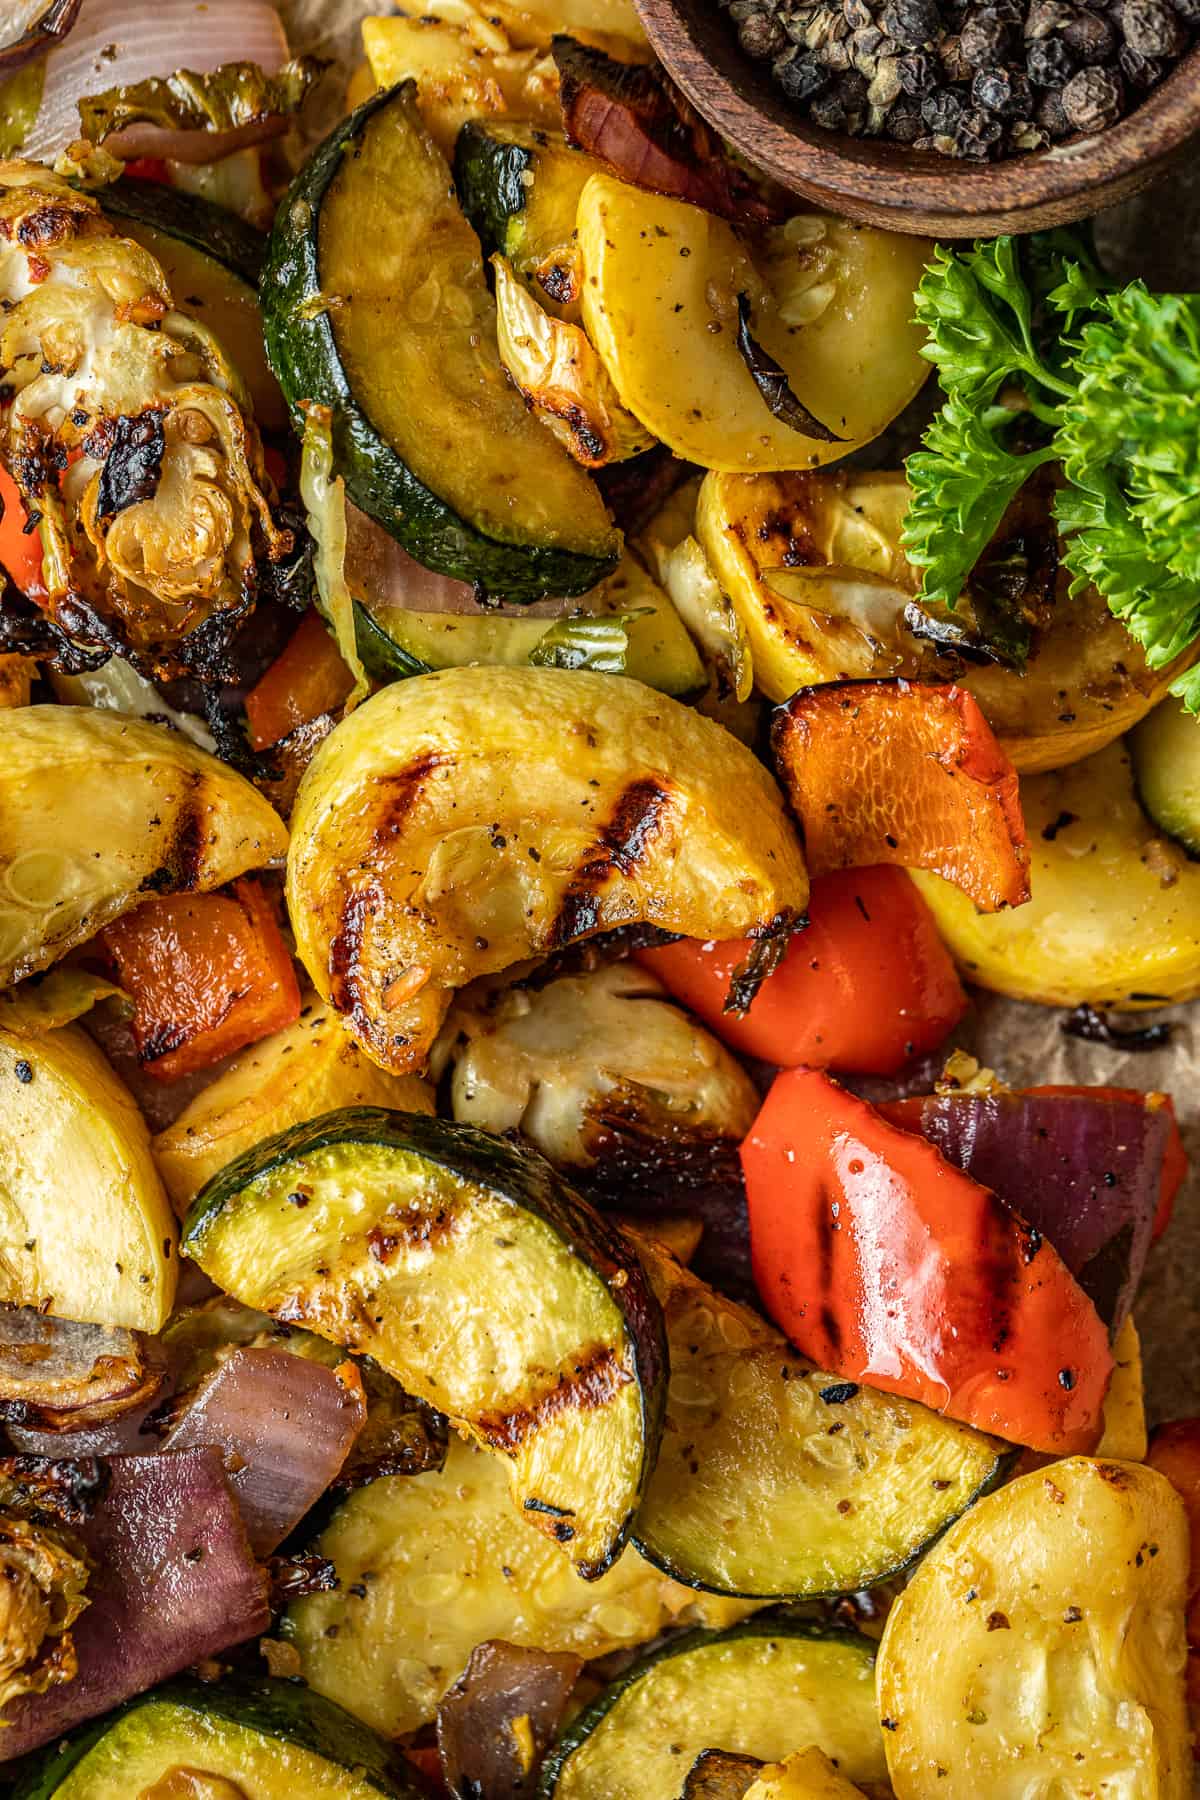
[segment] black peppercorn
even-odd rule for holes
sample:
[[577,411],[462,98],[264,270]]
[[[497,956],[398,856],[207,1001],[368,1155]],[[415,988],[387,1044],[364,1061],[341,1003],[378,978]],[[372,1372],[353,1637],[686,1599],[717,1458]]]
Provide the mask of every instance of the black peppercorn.
[[1035,122],[1051,141],[1057,142],[1070,135],[1073,128],[1064,108],[1061,90],[1046,90],[1038,102],[1035,111]]
[[937,0],[888,0],[880,19],[883,31],[900,49],[917,49],[936,42],[941,24]]
[[921,136],[924,129],[919,107],[911,102],[899,100],[889,111],[886,117],[886,134],[894,141],[901,144],[912,144]]
[[1200,0],[1170,0],[1177,16],[1190,26],[1200,25]]
[[1027,77],[1005,68],[978,71],[973,81],[971,92],[972,99],[976,106],[1005,118],[1027,117],[1032,106],[1032,95]]
[[787,45],[787,35],[777,17],[763,9],[749,14],[740,22],[738,34],[741,46],[751,57],[762,58],[779,54]]
[[841,131],[846,128],[847,118],[845,105],[834,93],[830,92],[820,96],[814,100],[810,108],[810,116],[814,124],[826,130]]
[[843,11],[847,24],[853,29],[861,29],[874,25],[875,21],[872,7],[867,0],[843,0]]
[[1103,14],[1081,7],[1063,30],[1063,40],[1081,65],[1088,66],[1110,62],[1116,51],[1118,39],[1114,26]]
[[993,68],[1003,63],[1011,43],[1013,29],[1011,22],[1000,14],[995,6],[975,6],[965,17],[960,36],[961,54],[973,71]]
[[927,97],[922,103],[921,110],[922,121],[928,131],[939,136],[952,137],[957,129],[965,109],[963,98],[958,90],[951,88],[944,88]]
[[1075,61],[1062,38],[1057,36],[1048,36],[1029,43],[1026,55],[1026,69],[1030,81],[1040,87],[1056,88],[1062,86],[1075,71]]
[[941,73],[938,63],[930,54],[915,52],[897,58],[895,67],[902,91],[912,97],[923,98],[937,87],[941,79]]
[[958,128],[954,135],[954,147],[956,154],[976,160],[985,160],[1003,136],[1003,125],[998,118],[980,108],[969,108],[962,114]]
[[878,28],[871,26],[853,32],[850,42],[851,67],[869,80],[875,73],[881,55],[881,47],[886,41]]
[[1106,69],[1090,68],[1078,71],[1062,89],[1063,110],[1070,125],[1077,132],[1092,133],[1105,129],[1121,116],[1123,101],[1123,85],[1118,75]]
[[1123,0],[1120,11],[1120,20],[1126,42],[1131,48],[1146,56],[1176,56],[1184,47],[1184,34],[1177,15],[1164,0]]
[[961,38],[960,34],[952,34],[944,39],[938,48],[938,54],[946,79],[954,81],[970,80],[974,72],[962,51]]
[[775,73],[786,96],[795,103],[805,103],[815,98],[827,88],[832,78],[830,72],[820,64],[811,53],[799,53],[791,58],[775,65]]
[[1036,42],[1055,33],[1061,33],[1074,16],[1074,8],[1066,4],[1066,0],[1034,0],[1028,11],[1024,28],[1025,39]]
[[1166,59],[1146,57],[1123,43],[1118,54],[1118,65],[1124,78],[1131,88],[1140,92],[1148,91],[1161,80],[1168,66]]

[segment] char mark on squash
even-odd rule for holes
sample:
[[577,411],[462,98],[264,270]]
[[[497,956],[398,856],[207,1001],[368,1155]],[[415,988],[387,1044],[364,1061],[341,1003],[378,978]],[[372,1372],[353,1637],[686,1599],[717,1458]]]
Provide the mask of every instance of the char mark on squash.
[[371,1037],[372,1023],[363,992],[363,953],[367,924],[377,911],[381,902],[380,889],[372,883],[366,886],[351,888],[344,893],[340,923],[331,940],[328,959],[331,1003],[342,1016],[349,1018],[362,1036]]
[[373,850],[384,849],[400,835],[427,782],[437,770],[450,764],[453,759],[435,751],[426,751],[399,770],[377,779],[381,798],[371,844]]
[[599,831],[596,844],[590,848],[568,884],[550,934],[550,947],[557,947],[598,928],[601,923],[601,889],[615,875],[633,877],[661,829],[672,805],[672,790],[651,776],[629,782],[619,797],[609,819]]
[[604,1408],[632,1378],[630,1370],[619,1359],[610,1345],[598,1345],[584,1352],[540,1395],[507,1411],[497,1410],[479,1415],[474,1422],[478,1434],[490,1447],[515,1456],[525,1443],[553,1420],[569,1410],[584,1413]]
[[462,1216],[444,1204],[431,1211],[418,1212],[410,1215],[389,1214],[383,1222],[371,1228],[367,1235],[368,1251],[373,1260],[385,1266],[402,1250],[441,1247],[455,1235]]
[[178,778],[187,787],[180,801],[171,837],[161,864],[140,882],[140,891],[161,894],[194,891],[198,884],[208,842],[207,822],[209,809],[205,796],[206,776],[200,771],[181,771]]

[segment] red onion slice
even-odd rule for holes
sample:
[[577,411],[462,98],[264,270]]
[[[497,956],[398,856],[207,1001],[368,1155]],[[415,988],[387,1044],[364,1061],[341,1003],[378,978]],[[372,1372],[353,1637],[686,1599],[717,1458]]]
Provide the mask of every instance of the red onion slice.
[[472,584],[426,569],[366,513],[347,502],[346,578],[352,592],[366,602],[414,611],[452,615],[504,616],[554,619],[568,612],[587,608],[589,596],[573,600],[550,598],[526,605],[481,606]]
[[220,1448],[253,1550],[262,1557],[276,1548],[336,1477],[365,1422],[366,1410],[361,1384],[307,1358],[265,1348],[243,1348],[231,1354],[202,1386],[165,1441],[165,1451],[208,1445]]
[[1018,1211],[1050,1241],[1115,1335],[1128,1313],[1141,1278],[1160,1195],[1164,1155],[1171,1126],[1169,1113],[1100,1091],[1096,1093],[949,1095],[925,1098],[914,1126],[954,1164]]
[[78,99],[118,85],[126,86],[185,67],[203,74],[232,61],[256,62],[268,73],[275,73],[288,58],[287,42],[278,12],[269,0],[225,0],[204,6],[185,0],[89,0],[68,40],[48,57],[43,102],[23,154],[49,162],[80,135]]
[[[564,1710],[582,1666],[580,1657],[520,1647],[498,1639],[477,1645],[462,1675],[444,1698],[437,1711],[438,1740],[445,1782],[457,1800],[520,1800],[534,1793],[539,1763],[558,1732]],[[529,1765],[513,1723],[526,1719],[534,1755]]]
[[32,0],[32,4],[15,9],[16,16],[8,19],[4,26],[6,40],[0,47],[0,74],[7,75],[63,40],[75,25],[80,11],[81,0],[52,0],[48,6],[41,0]]
[[75,1678],[40,1695],[24,1695],[5,1710],[5,1727],[0,1730],[0,1762],[6,1762],[56,1738],[171,1675],[266,1630],[269,1623],[266,1574],[254,1560],[217,1449],[196,1449],[145,1457],[113,1457],[109,1489],[91,1519],[75,1529],[96,1568],[87,1590],[90,1604],[72,1629],[79,1669]]

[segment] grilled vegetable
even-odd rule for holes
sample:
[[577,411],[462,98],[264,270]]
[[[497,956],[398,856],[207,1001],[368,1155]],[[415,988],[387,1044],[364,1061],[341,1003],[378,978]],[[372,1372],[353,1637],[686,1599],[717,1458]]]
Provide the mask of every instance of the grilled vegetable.
[[110,1328],[54,1318],[34,1308],[6,1305],[0,1312],[0,1418],[8,1424],[46,1432],[73,1432],[102,1424],[146,1405],[161,1382],[161,1370],[147,1357],[140,1338],[126,1328]]
[[1177,699],[1167,698],[1140,724],[1130,739],[1129,746],[1138,795],[1151,820],[1164,832],[1177,841],[1191,857],[1200,855],[1200,735],[1195,718]]
[[263,293],[267,352],[294,415],[307,400],[331,407],[335,463],[353,500],[429,567],[474,583],[491,594],[516,600],[583,592],[611,570],[621,544],[593,483],[527,412],[503,373],[496,347],[495,308],[486,287],[478,243],[458,209],[444,162],[421,126],[412,84],[375,95],[334,131],[300,172],[281,208],[271,241]]
[[76,1026],[46,1034],[0,1028],[0,1187],[5,1197],[5,1246],[0,1268],[0,1303],[41,1308],[55,1316],[111,1327],[156,1332],[170,1313],[176,1282],[174,1227],[166,1197],[153,1164],[147,1128],[133,1100],[89,1038]]
[[581,1667],[581,1659],[572,1654],[527,1649],[491,1639],[475,1647],[462,1675],[438,1708],[437,1732],[441,1769],[451,1793],[482,1794],[493,1800],[527,1800],[536,1769],[557,1732]]
[[153,892],[195,892],[219,886],[248,870],[283,858],[287,835],[277,814],[246,780],[175,733],[155,725],[89,709],[59,706],[0,710],[0,863],[4,890],[0,902],[0,984],[7,985],[43,968]]
[[[891,1611],[879,1655],[879,1697],[890,1778],[898,1800],[923,1800],[935,1793],[947,1800],[1028,1800],[1045,1793],[1138,1792],[1181,1800],[1191,1792],[1192,1760],[1183,1691],[1184,1627],[1188,1550],[1184,1510],[1165,1479],[1139,1465],[1077,1458],[1028,1474],[972,1509],[927,1558]],[[1103,1580],[1088,1579],[1087,1569],[1104,1570]]]
[[917,1056],[938,1048],[966,1009],[966,998],[930,913],[903,871],[879,865],[818,876],[811,887],[806,928],[791,941],[779,965],[767,976],[747,1012],[725,1010],[733,977],[752,947],[748,941],[718,942],[686,939],[636,952],[637,960],[661,979],[673,994],[737,1052],[785,1067],[805,1065],[847,1072],[894,1074]]
[[477,613],[427,612],[371,596],[356,608],[358,647],[364,662],[378,680],[387,681],[435,669],[473,665],[513,667],[532,666],[553,655],[555,643],[562,645],[564,633],[580,633],[583,654],[590,649],[584,637],[594,625],[600,627],[592,653],[615,657],[620,671],[662,692],[678,696],[692,695],[705,687],[705,669],[685,626],[666,595],[634,558],[625,557],[616,572],[585,598],[586,609],[558,620]]
[[1128,1316],[1116,1337],[1113,1347],[1114,1369],[1104,1407],[1104,1429],[1096,1451],[1097,1457],[1119,1459],[1139,1462],[1147,1459],[1148,1439],[1140,1339],[1132,1316]]
[[344,1710],[286,1680],[226,1678],[216,1683],[183,1678],[138,1697],[117,1713],[49,1750],[19,1778],[13,1800],[126,1800],[133,1792],[148,1800],[236,1800],[248,1787],[264,1800],[282,1800],[301,1793],[325,1800],[414,1800],[417,1790],[402,1772],[405,1765],[393,1750]]
[[884,1750],[875,1707],[873,1671],[874,1645],[860,1636],[804,1620],[766,1615],[722,1633],[696,1632],[673,1640],[617,1678],[569,1729],[545,1765],[540,1794],[549,1800],[674,1800],[696,1755],[714,1740],[730,1750],[773,1761],[789,1755],[797,1742],[817,1742],[855,1783],[884,1776]]
[[536,417],[562,442],[576,461],[591,469],[636,455],[653,445],[653,438],[620,404],[615,388],[582,327],[553,317],[518,278],[503,255],[491,258],[494,276],[500,360]]
[[583,273],[575,228],[580,198],[585,182],[600,168],[594,159],[571,147],[560,131],[518,120],[477,118],[463,125],[455,146],[454,173],[459,200],[488,257],[500,253],[553,317],[579,323]]
[[434,143],[448,160],[453,156],[456,138],[467,120],[500,116],[537,117],[550,131],[558,128],[557,86],[552,66],[535,45],[515,49],[504,24],[503,9],[484,9],[452,0],[434,0],[427,11],[364,19],[363,41],[376,87],[389,88],[400,82],[415,81],[421,119]]
[[[921,572],[907,561],[899,539],[910,495],[901,472],[841,470],[817,475],[710,473],[702,485],[695,529],[714,573],[730,598],[748,636],[758,686],[771,699],[785,700],[801,686],[849,679],[933,675],[948,669],[975,696],[1005,752],[1020,772],[1056,767],[1090,754],[1141,718],[1165,691],[1173,671],[1150,672],[1140,651],[1093,588],[1071,596],[1066,578],[1050,582],[1053,603],[1035,630],[1023,671],[992,662],[981,666],[936,656],[936,647],[910,633],[904,615],[919,590]],[[1035,560],[1046,539],[1057,556],[1045,504],[1037,502],[1030,522],[1015,517],[1007,534],[1015,557],[1027,564],[1031,601],[1037,600]],[[959,609],[966,628],[972,615],[968,596]]]
[[[1006,1439],[1054,1454],[1093,1447],[1100,1434],[1102,1405],[1112,1367],[1107,1332],[1094,1306],[1051,1245],[1017,1213],[943,1159],[933,1146],[888,1124],[875,1110],[816,1071],[796,1070],[779,1075],[743,1148],[755,1278],[767,1312],[803,1353],[847,1379],[909,1396]],[[903,1304],[863,1307],[864,1291],[903,1297]]]
[[679,1800],[857,1800],[861,1800],[861,1790],[851,1785],[822,1751],[812,1745],[781,1762],[768,1766],[754,1759],[718,1751],[705,1751],[692,1767]]
[[1020,905],[1029,898],[1028,851],[1016,776],[973,699],[955,687],[914,686],[903,682],[860,682],[803,689],[773,716],[772,745],[781,778],[804,832],[807,857],[815,873],[882,862],[937,870],[985,913]]
[[0,264],[0,296],[7,302],[0,357],[12,403],[5,420],[3,454],[26,511],[36,517],[43,555],[36,593],[62,633],[102,652],[132,645],[171,669],[182,639],[213,618],[227,631],[251,606],[263,565],[289,553],[292,539],[277,527],[265,496],[261,448],[240,379],[215,336],[177,310],[163,269],[142,246],[118,234],[95,200],[36,163],[11,163],[0,172],[0,210],[5,248]]
[[21,1695],[42,1694],[75,1676],[77,1663],[70,1629],[88,1603],[86,1589],[90,1572],[86,1561],[72,1550],[57,1531],[7,1512],[0,1512],[0,1714]]
[[385,688],[337,728],[312,761],[295,807],[287,892],[299,953],[315,982],[375,1060],[402,1073],[421,1066],[456,990],[471,980],[635,919],[699,936],[749,935],[804,905],[808,889],[800,851],[773,782],[750,753],[715,724],[637,684],[583,671],[455,669]]
[[[182,1246],[224,1290],[247,1303],[372,1357],[389,1373],[510,1463],[514,1499],[571,1558],[587,1580],[603,1572],[623,1544],[660,1437],[665,1354],[661,1317],[632,1252],[540,1160],[470,1128],[377,1108],[337,1112],[262,1144],[214,1178],[194,1201]],[[490,1284],[486,1315],[477,1306],[482,1281]]]
[[102,190],[98,197],[105,215],[116,222],[120,231],[150,253],[162,268],[180,311],[204,324],[221,343],[246,386],[257,422],[274,430],[287,423],[282,398],[265,356],[257,289],[266,249],[266,238],[237,215],[194,194],[127,175]]
[[671,1371],[664,1439],[633,1529],[642,1553],[684,1582],[725,1593],[784,1598],[857,1591],[876,1585],[902,1568],[1003,1471],[1003,1447],[926,1409],[821,1373],[792,1354],[785,1340],[754,1311],[714,1292],[635,1232],[634,1237],[666,1320]]
[[756,1088],[735,1060],[667,998],[655,977],[631,963],[619,963],[577,976],[564,976],[535,989],[511,988],[494,995],[466,994],[451,1014],[437,1060],[439,1069],[451,1062],[450,1100],[455,1119],[498,1133],[519,1130],[557,1166],[587,1166],[604,1157],[606,1137],[626,1111],[642,1128],[668,1139],[682,1132],[740,1140],[751,1125],[759,1104]]
[[[71,1540],[81,1548],[90,1570],[86,1607],[71,1629],[78,1668],[72,1679],[41,1694],[25,1694],[8,1705],[0,1734],[0,1764],[62,1739],[72,1728],[113,1708],[157,1682],[264,1631],[269,1623],[266,1572],[253,1560],[218,1450],[200,1448],[147,1455],[122,1455],[86,1466],[99,1474],[100,1496],[70,1528]],[[95,1800],[97,1789],[83,1785],[69,1792]]]
[[933,911],[944,940],[973,982],[1017,998],[1055,1005],[1140,1008],[1189,999],[1200,990],[1199,869],[1149,821],[1138,802],[1128,749],[1117,742],[1069,768],[1024,779],[1020,789],[1028,836],[1033,900],[1016,911],[987,917],[977,914],[965,897],[936,876],[919,872],[913,875]]
[[515,1515],[499,1462],[451,1436],[444,1470],[376,1482],[347,1497],[313,1547],[332,1560],[339,1574],[339,1589],[299,1600],[290,1607],[282,1629],[301,1654],[304,1677],[316,1691],[339,1701],[387,1736],[410,1732],[429,1720],[476,1645],[493,1637],[525,1647],[592,1658],[631,1648],[681,1618],[730,1623],[746,1610],[732,1602],[698,1595],[668,1579],[628,1548],[596,1583],[581,1583],[564,1555],[537,1527],[532,1515]]
[[293,731],[302,730],[328,715],[331,722],[355,687],[355,678],[316,608],[307,612],[285,647],[244,699],[249,739],[253,748],[264,749],[279,743]]
[[601,174],[590,179],[582,193],[577,223],[584,268],[583,320],[626,408],[679,456],[707,467],[740,471],[817,467],[850,447],[801,434],[771,415],[737,347],[737,298],[744,293],[754,308],[756,339],[783,369],[796,395],[824,425],[845,439],[863,443],[877,435],[922,385],[927,370],[920,356],[921,332],[910,323],[911,295],[927,249],[918,239],[899,237],[817,215],[803,215],[780,229],[760,269],[726,223],[682,201],[660,198]]
[[294,967],[270,901],[258,883],[240,879],[229,894],[171,895],[152,898],[108,927],[97,942],[116,967],[121,987],[133,1000],[132,1035],[140,1064],[156,1077],[170,1081],[206,1068],[299,1019],[300,997]]
[[155,1160],[175,1207],[182,1214],[203,1185],[230,1162],[289,1127],[345,1107],[374,1106],[415,1113],[433,1113],[432,1091],[419,1078],[390,1076],[369,1061],[330,1009],[309,995],[297,1022],[239,1055],[189,1102],[172,1124],[160,1131],[153,1141]]

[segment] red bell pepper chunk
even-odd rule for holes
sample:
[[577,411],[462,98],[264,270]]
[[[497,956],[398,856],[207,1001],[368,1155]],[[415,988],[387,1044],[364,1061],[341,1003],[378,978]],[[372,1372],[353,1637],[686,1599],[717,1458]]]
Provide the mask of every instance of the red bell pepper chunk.
[[167,163],[164,159],[147,156],[129,161],[125,165],[124,172],[125,176],[164,185],[171,185],[171,173]]
[[172,895],[151,899],[107,928],[99,940],[115,966],[120,984],[135,1002],[132,1029],[137,1055],[149,1074],[166,1081],[194,1073],[292,1023],[300,1016],[300,995],[294,967],[268,898],[255,880],[239,880],[230,894]]
[[938,935],[931,911],[904,871],[879,865],[820,876],[811,884],[808,927],[792,939],[780,964],[764,981],[746,1014],[724,1012],[732,975],[754,947],[748,940],[707,942],[688,939],[638,952],[637,959],[734,1051],[786,1067],[805,1065],[856,1073],[893,1074],[916,1056],[935,1050],[961,1018],[968,1004],[952,960]]
[[44,591],[42,582],[43,546],[37,530],[29,528],[29,516],[15,480],[5,466],[0,462],[0,563],[21,593],[33,597]]
[[262,750],[280,741],[294,729],[338,708],[353,688],[353,677],[316,610],[306,613],[286,647],[246,697],[245,706],[251,745]]
[[921,685],[898,680],[837,683],[800,690],[774,714],[772,741],[780,778],[802,825],[810,874],[883,862],[931,870],[959,886],[986,913],[1029,900],[1029,858],[1017,776],[972,695],[954,686]]
[[989,1191],[950,1165],[931,1144],[888,1123],[876,1110],[816,1071],[794,1070],[778,1076],[742,1149],[755,1279],[766,1310],[801,1352],[823,1369],[923,1403],[1015,1443],[1059,1455],[1091,1450],[1100,1435],[1104,1397],[1113,1366],[1106,1327],[1051,1245]]

